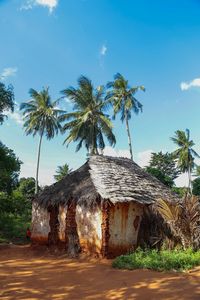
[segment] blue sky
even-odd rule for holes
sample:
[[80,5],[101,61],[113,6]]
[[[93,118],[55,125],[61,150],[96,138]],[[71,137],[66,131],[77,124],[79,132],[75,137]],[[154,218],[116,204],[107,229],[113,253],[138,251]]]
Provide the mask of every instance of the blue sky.
[[[91,78],[95,85],[104,84],[112,79],[115,72],[120,72],[129,80],[131,85],[143,85],[147,88],[145,93],[139,92],[137,97],[144,105],[143,113],[132,118],[131,125],[135,160],[141,165],[146,165],[151,151],[171,151],[175,149],[169,137],[173,135],[175,130],[189,128],[193,139],[196,144],[196,150],[200,152],[199,114],[200,110],[200,41],[199,37],[200,29],[200,0],[168,0],[164,1],[130,0],[0,0],[0,26],[1,30],[0,63],[0,78],[7,84],[12,83],[15,91],[15,99],[18,105],[30,98],[28,92],[30,88],[41,90],[43,86],[49,86],[52,97],[56,99],[60,96],[60,91],[70,85],[76,86],[77,78],[82,74]],[[8,146],[13,149],[23,162],[21,176],[34,176],[37,150],[38,139],[24,134],[20,114],[16,105],[16,110],[0,128],[0,138]],[[44,141],[42,148],[40,179],[41,184],[48,184],[52,182],[56,167],[67,162],[73,168],[77,168],[85,161],[86,153],[84,149],[75,154],[75,145],[71,145],[67,148],[62,145],[65,136],[59,136],[52,141]],[[117,119],[114,123],[114,131],[117,137],[116,149],[106,148],[106,154],[127,155],[127,138],[124,125]],[[71,109],[69,104],[63,102],[62,106],[67,110]],[[182,176],[177,184],[184,184],[186,179]]]

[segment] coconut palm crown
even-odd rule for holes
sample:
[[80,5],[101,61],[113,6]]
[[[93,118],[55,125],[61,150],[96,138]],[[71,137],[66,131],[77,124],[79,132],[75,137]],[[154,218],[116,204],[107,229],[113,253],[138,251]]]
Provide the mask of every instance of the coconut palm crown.
[[73,141],[78,143],[75,151],[79,151],[83,144],[88,151],[89,155],[99,154],[98,149],[103,150],[105,147],[104,136],[106,137],[110,145],[114,145],[116,142],[115,137],[112,131],[113,127],[112,123],[108,115],[104,113],[107,107],[106,101],[104,100],[105,96],[105,89],[103,86],[99,86],[96,90],[93,86],[91,80],[84,76],[80,76],[78,80],[78,88],[70,87],[62,91],[62,94],[70,100],[74,104],[73,111],[62,116],[62,121],[66,121],[63,127],[63,131],[68,131],[68,135],[64,142],[68,144],[67,145]]
[[65,177],[67,175],[72,172],[72,169],[70,169],[68,164],[67,163],[65,164],[57,167],[56,174],[54,175],[54,179],[57,181],[59,181]]
[[30,89],[29,93],[32,99],[26,102],[25,102],[20,105],[20,109],[23,111],[24,127],[26,135],[31,135],[35,136],[37,134],[40,136],[38,150],[37,167],[36,174],[35,193],[38,194],[38,177],[40,158],[41,145],[43,136],[45,136],[49,140],[51,139],[61,131],[62,127],[60,123],[59,117],[64,111],[60,110],[57,106],[58,104],[58,100],[52,102],[49,92],[49,88],[45,88],[40,92],[33,89]]
[[175,133],[174,137],[170,138],[178,147],[178,149],[173,152],[174,155],[177,160],[178,166],[180,169],[182,173],[188,173],[188,178],[189,182],[188,186],[190,193],[191,191],[191,186],[192,170],[194,169],[195,165],[194,159],[199,157],[198,153],[192,147],[196,145],[195,144],[190,138],[190,133],[189,129],[184,130],[186,131],[177,130]]
[[119,73],[117,73],[114,77],[114,81],[110,82],[107,83],[108,93],[107,91],[107,96],[106,98],[111,100],[113,104],[113,111],[114,109],[113,117],[115,118],[116,114],[120,113],[122,123],[125,119],[126,124],[126,128],[128,137],[128,141],[131,159],[133,160],[133,154],[131,136],[129,126],[129,121],[131,118],[131,114],[133,111],[136,115],[137,114],[142,111],[142,105],[135,97],[136,92],[139,90],[145,91],[145,90],[144,86],[140,86],[130,87],[128,81]]

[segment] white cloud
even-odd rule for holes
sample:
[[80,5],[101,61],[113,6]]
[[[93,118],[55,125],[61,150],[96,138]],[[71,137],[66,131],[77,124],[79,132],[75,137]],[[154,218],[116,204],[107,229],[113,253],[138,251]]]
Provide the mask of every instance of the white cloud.
[[[144,167],[148,165],[151,158],[151,153],[154,152],[153,150],[149,149],[138,153],[134,155],[134,160],[139,166],[143,168]],[[116,149],[109,146],[106,146],[104,150],[103,149],[103,154],[108,156],[117,157],[123,157],[131,159],[130,158],[130,153],[128,149]]]
[[28,1],[28,0],[26,2],[22,4],[19,10],[29,10],[33,8],[33,4],[32,1]]
[[[43,186],[52,184],[54,182],[53,177],[54,173],[55,175],[55,170],[52,168],[48,168],[41,165],[39,172],[39,185]],[[34,177],[35,179],[36,167],[36,162],[24,162],[21,167],[20,178],[25,177]]]
[[182,82],[180,85],[181,90],[184,91],[189,89],[193,87],[200,87],[200,78],[196,78],[189,82]]
[[58,0],[26,0],[22,6],[21,6],[20,10],[29,10],[33,8],[35,6],[42,6],[48,8],[49,12],[52,13],[55,8],[56,8],[58,4]]
[[3,80],[7,78],[8,77],[16,75],[18,69],[15,67],[7,67],[6,69],[5,67],[0,75],[0,79]]
[[23,120],[22,115],[21,115],[19,110],[19,106],[17,102],[15,102],[15,111],[13,113],[10,111],[5,111],[4,114],[7,115],[7,116],[18,124],[21,125],[23,124]]
[[67,105],[72,106],[73,106],[73,103],[69,98],[65,97],[63,98]]
[[188,187],[188,176],[185,172],[184,174],[181,174],[176,180],[175,178],[175,182],[176,186],[181,187],[185,187],[183,186]]
[[100,50],[100,54],[101,56],[105,56],[107,52],[107,48],[105,44],[103,44]]
[[21,125],[23,124],[23,120],[21,114],[17,111],[13,112],[13,113],[9,111],[6,111],[5,114],[6,115],[11,119],[14,120],[17,124]]
[[130,154],[129,150],[125,149],[115,149],[109,146],[106,146],[104,150],[103,149],[103,154],[108,156],[117,157],[123,157],[130,158]]
[[136,160],[139,166],[143,168],[144,167],[148,166],[148,165],[150,161],[152,152],[154,152],[153,150],[149,149],[138,153],[136,157]]

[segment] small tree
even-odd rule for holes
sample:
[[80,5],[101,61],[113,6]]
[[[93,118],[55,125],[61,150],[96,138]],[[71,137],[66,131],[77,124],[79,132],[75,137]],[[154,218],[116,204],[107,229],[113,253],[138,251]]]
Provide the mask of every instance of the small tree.
[[164,220],[168,225],[173,235],[182,245],[184,249],[191,247],[197,250],[200,246],[200,206],[198,198],[194,196],[191,197],[186,197],[181,203],[175,202],[170,203],[162,199],[161,198],[157,204],[157,209],[160,214]]
[[161,151],[157,153],[152,153],[151,159],[149,165],[149,167],[155,168],[159,170],[166,176],[174,180],[180,175],[180,168],[177,167],[177,164],[173,154],[168,152],[164,153]]
[[62,166],[58,166],[57,168],[55,176],[54,174],[54,178],[56,181],[60,181],[62,179],[72,171],[72,169],[70,169],[68,164],[67,163]]
[[196,145],[195,144],[190,138],[190,133],[189,129],[186,129],[186,131],[177,130],[175,133],[175,136],[170,139],[178,146],[177,150],[173,152],[175,158],[177,159],[178,165],[182,173],[188,173],[188,181],[189,181],[188,185],[188,189],[192,195],[191,181],[192,183],[192,172],[195,166],[194,159],[195,157],[199,158],[199,156],[195,150],[192,148]]

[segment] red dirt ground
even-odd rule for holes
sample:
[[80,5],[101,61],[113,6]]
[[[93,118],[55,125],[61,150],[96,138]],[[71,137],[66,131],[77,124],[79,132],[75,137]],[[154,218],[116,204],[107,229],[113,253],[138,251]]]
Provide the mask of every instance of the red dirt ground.
[[107,299],[131,299],[129,300],[138,299],[145,300],[160,299],[175,300],[196,299],[200,300],[200,267],[188,273],[179,274],[175,273],[162,273],[143,270],[127,271],[112,269],[111,265],[111,261],[106,260],[84,259],[68,259],[64,256],[60,257],[56,257],[47,252],[42,254],[35,250],[31,250],[30,246],[0,246],[0,299],[3,300],[38,300],[36,299],[44,300],[51,299],[55,300],[72,299],[100,300]]

